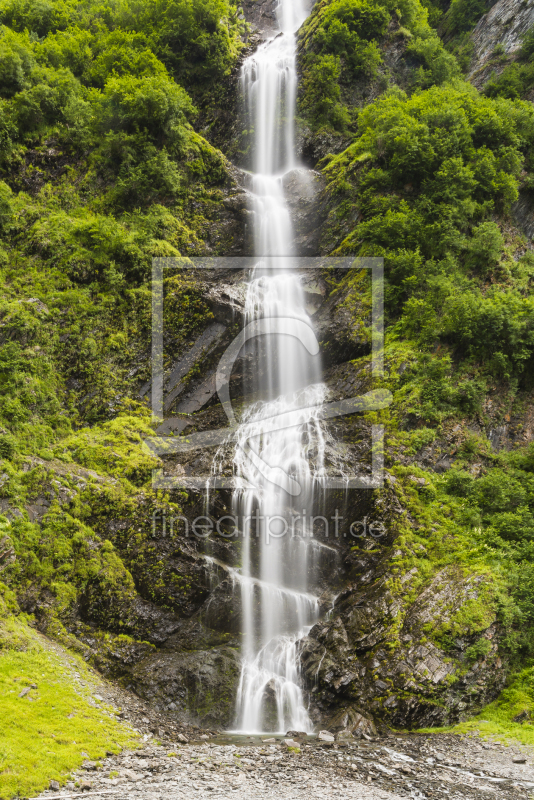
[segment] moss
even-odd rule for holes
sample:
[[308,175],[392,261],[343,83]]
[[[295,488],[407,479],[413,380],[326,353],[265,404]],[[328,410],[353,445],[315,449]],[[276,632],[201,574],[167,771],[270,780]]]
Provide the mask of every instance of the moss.
[[[64,784],[73,770],[78,768],[87,757],[94,759],[103,758],[107,751],[118,752],[123,746],[135,746],[135,735],[130,728],[115,721],[108,707],[95,708],[88,703],[90,688],[75,688],[72,677],[73,668],[79,672],[87,682],[95,683],[83,662],[73,657],[63,658],[23,622],[11,620],[7,630],[4,622],[0,624],[0,633],[3,650],[0,659],[0,678],[3,700],[2,707],[4,723],[0,732],[0,797],[6,799],[38,793],[48,788],[51,778]],[[22,697],[21,692],[29,687],[34,687]],[[18,629],[15,636],[13,626]]]

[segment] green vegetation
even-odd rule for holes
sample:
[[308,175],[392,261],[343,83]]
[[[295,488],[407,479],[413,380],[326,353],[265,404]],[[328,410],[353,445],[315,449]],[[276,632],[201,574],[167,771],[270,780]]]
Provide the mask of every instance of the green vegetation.
[[451,79],[459,72],[454,58],[446,52],[438,36],[428,23],[426,10],[417,0],[395,3],[384,0],[321,0],[315,7],[299,34],[303,68],[303,77],[299,108],[300,113],[313,128],[329,128],[343,132],[355,119],[357,108],[354,104],[354,87],[362,86],[361,100],[366,98],[370,83],[382,91],[392,82],[407,82],[388,67],[384,59],[384,49],[401,41],[406,57],[418,66],[411,69],[408,81],[411,87],[439,84]]
[[[52,777],[64,778],[85,751],[97,757],[111,740],[123,745],[129,737],[65,687],[52,653],[45,653],[32,630],[16,620],[25,611],[37,627],[95,661],[72,620],[80,608],[99,650],[99,664],[112,672],[112,650],[151,649],[135,603],[139,597],[179,613],[195,580],[188,568],[172,572],[151,539],[153,509],[177,507],[178,497],[152,492],[150,474],[159,463],[141,442],[153,429],[153,419],[137,392],[149,379],[152,257],[227,254],[230,242],[216,224],[232,179],[225,156],[195,130],[210,131],[205,109],[220,104],[221,86],[238,62],[245,26],[238,6],[228,0],[124,0],[104,5],[96,0],[0,0],[0,422],[0,569],[6,585],[0,669],[8,717],[24,702],[11,688],[19,677],[38,686],[35,702],[26,703],[25,731],[5,729],[0,755],[0,797],[36,790]],[[531,676],[534,651],[534,451],[527,441],[534,365],[534,256],[510,215],[521,188],[531,191],[534,111],[522,98],[533,87],[533,35],[527,36],[518,59],[480,93],[460,78],[469,51],[468,36],[486,6],[470,0],[454,0],[449,7],[431,0],[319,0],[299,34],[300,69],[299,121],[309,137],[345,142],[319,163],[327,182],[323,252],[384,257],[386,278],[386,387],[395,395],[392,407],[368,418],[386,424],[388,467],[397,480],[395,491],[412,516],[399,527],[400,562],[391,571],[392,586],[406,567],[417,566],[412,594],[442,570],[453,570],[456,582],[483,577],[485,590],[426,635],[445,649],[462,630],[470,638],[466,666],[488,656],[488,642],[480,634],[490,618],[500,620],[503,651],[517,678],[474,726],[527,739],[528,728],[510,720],[534,706]],[[193,338],[211,314],[196,276],[165,275],[165,320],[174,352]],[[368,282],[348,275],[343,309],[354,314],[354,335],[365,338],[361,310],[369,308]],[[44,731],[39,766],[15,761],[13,754],[36,729]],[[484,434],[505,424],[512,428],[518,446],[498,453]],[[420,465],[430,448],[446,463],[440,475]]]
[[519,51],[517,60],[506,66],[502,72],[496,76],[492,75],[484,87],[484,93],[491,97],[504,97],[512,99],[523,98],[534,86],[534,29],[530,29],[524,38],[522,46]]
[[[327,155],[320,164],[326,179],[329,214],[321,242],[326,253],[385,257],[386,374],[383,385],[395,395],[392,407],[367,419],[387,426],[386,462],[398,481],[394,493],[411,513],[411,522],[398,523],[401,558],[390,576],[394,592],[396,577],[416,567],[409,591],[403,586],[405,603],[443,569],[453,583],[480,579],[480,597],[454,612],[444,607],[444,622],[425,633],[444,649],[461,633],[469,638],[464,668],[489,656],[490,642],[479,634],[496,618],[501,626],[501,650],[513,670],[530,670],[534,653],[534,588],[532,574],[534,522],[533,448],[521,429],[530,412],[534,355],[533,259],[527,241],[514,225],[510,213],[521,189],[530,190],[534,127],[532,104],[520,101],[530,87],[531,36],[526,36],[519,61],[489,83],[482,94],[459,78],[469,50],[469,35],[486,6],[458,0],[447,10],[436,3],[412,4],[398,12],[381,2],[373,3],[365,41],[357,28],[360,15],[370,14],[368,5],[348,2],[319,3],[299,35],[304,71],[299,110],[304,124],[314,130],[342,133],[348,144],[338,155]],[[521,682],[521,702],[532,707],[532,689],[527,679],[519,678],[481,715],[505,733],[529,738],[518,723],[513,723],[517,682]],[[345,306],[361,310],[369,303],[368,286],[347,276],[338,288],[348,293]],[[502,426],[513,429],[517,444],[510,450],[497,451],[483,433]],[[403,57],[413,59],[408,71],[395,72],[385,55],[395,41]],[[440,475],[416,462],[428,451],[447,464]],[[357,63],[358,48],[366,46],[370,55],[365,65]],[[427,20],[443,35],[445,47]],[[423,482],[419,488],[411,482],[414,475]]]
[[534,746],[534,728],[530,722],[534,713],[534,677],[532,668],[528,668],[520,673],[511,676],[508,685],[502,692],[497,700],[485,707],[481,713],[472,719],[452,727],[437,729],[429,729],[425,732],[434,732],[438,731],[480,735],[505,742],[515,740],[531,747]]
[[[153,508],[167,503],[150,488],[151,470],[159,464],[141,441],[154,430],[150,412],[138,399],[139,386],[150,378],[151,258],[214,252],[207,240],[227,188],[232,185],[225,157],[195,131],[196,105],[208,103],[215,86],[232,70],[242,46],[237,6],[223,0],[178,0],[103,4],[70,0],[0,0],[0,438],[0,572],[11,590],[9,614],[29,613],[32,623],[110,674],[122,677],[120,654],[152,650],[135,605],[139,598],[134,576],[145,570],[148,597],[161,585],[161,562],[119,550],[110,542],[109,519],[138,522],[137,544],[149,549]],[[10,620],[1,623],[15,644],[0,657],[4,717],[27,711],[16,723],[4,725],[0,753],[0,797],[25,796],[79,765],[82,750],[96,758],[112,745],[130,742],[129,733],[90,707],[67,686],[53,653],[45,653],[34,634]],[[170,350],[180,347],[209,314],[194,275],[167,275],[165,281],[165,321],[173,332]],[[18,676],[37,684],[36,702],[19,700],[9,687]],[[87,628],[81,623],[72,634],[75,609],[92,625],[93,650],[78,638]]]
[[[518,195],[519,174],[534,137],[534,113],[527,103],[485,99],[468,86],[444,86],[414,93],[411,97],[394,88],[359,113],[358,134],[345,152],[331,159],[325,169],[334,206],[332,213],[332,237],[339,237],[345,217],[357,213],[361,221],[344,239],[336,252],[385,257],[388,313],[394,327],[389,336],[413,340],[422,351],[430,353],[438,340],[446,347],[439,358],[421,357],[418,369],[427,373],[426,398],[437,413],[454,404],[476,404],[486,379],[507,379],[513,386],[528,385],[534,343],[532,326],[534,307],[528,289],[532,266],[529,254],[516,262],[492,216],[507,213]],[[451,357],[482,366],[463,394],[455,393],[447,378]]]
[[[89,689],[73,682],[73,672],[77,671],[86,682],[95,683],[82,659],[71,656],[63,658],[22,621],[11,618],[0,620],[0,688],[2,696],[2,728],[0,732],[0,798],[7,800],[14,796],[27,796],[47,789],[52,778],[64,784],[72,772],[86,760],[104,758],[107,751],[118,752],[123,746],[135,746],[135,736],[128,727],[116,721],[110,709],[104,706],[96,708],[88,702]],[[6,591],[1,584],[0,591]]]

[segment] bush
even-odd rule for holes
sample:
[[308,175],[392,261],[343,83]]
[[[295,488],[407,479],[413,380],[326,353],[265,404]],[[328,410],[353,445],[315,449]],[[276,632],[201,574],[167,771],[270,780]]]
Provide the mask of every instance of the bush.
[[154,142],[162,144],[166,141],[177,141],[189,115],[193,114],[194,108],[192,102],[185,90],[165,76],[135,77],[128,75],[121,77],[113,77],[107,81],[102,97],[99,118],[99,127],[102,132],[122,130],[128,133],[146,132]]
[[134,24],[137,30],[145,30],[153,41],[155,52],[174,74],[182,81],[214,81],[229,73],[236,60],[241,44],[238,35],[240,27],[235,15],[235,7],[227,0],[154,0],[141,7],[139,23]]
[[4,182],[0,180],[0,233],[6,232],[9,228],[14,215],[12,200],[13,196],[10,187]]
[[461,354],[483,360],[495,373],[507,378],[524,373],[532,364],[534,349],[534,300],[530,297],[524,298],[518,292],[491,290],[485,297],[477,291],[471,291],[455,297],[449,297],[445,303],[441,323],[441,335],[448,341],[452,343]]
[[496,224],[490,221],[486,221],[474,228],[472,237],[468,245],[468,256],[467,263],[471,266],[484,272],[487,272],[497,265],[500,260],[502,252],[504,248],[504,241],[499,228]]
[[446,474],[445,485],[446,490],[449,494],[461,497],[467,497],[472,494],[475,480],[471,474],[462,470],[452,469]]
[[304,79],[305,101],[302,107],[316,125],[330,126],[337,130],[344,130],[350,119],[347,110],[340,101],[341,91],[338,83],[340,74],[340,59],[332,55],[327,55],[317,59],[307,71]]
[[93,84],[103,88],[109,77],[113,75],[118,77],[129,75],[139,78],[153,76],[166,76],[167,71],[164,65],[150,49],[147,37],[143,34],[117,30],[98,38],[94,45],[95,57],[86,73],[88,79]]
[[124,168],[119,175],[115,186],[109,196],[112,203],[120,208],[129,208],[145,206],[157,201],[173,199],[178,195],[182,184],[182,177],[177,164],[172,161],[165,150],[159,151],[154,149],[153,154],[137,165],[126,164]]
[[525,35],[518,56],[518,62],[514,62],[508,65],[498,76],[492,75],[482,90],[486,95],[492,97],[503,97],[514,99],[524,97],[534,86],[534,63],[532,63],[532,57],[534,53],[534,26]]
[[35,63],[28,34],[17,34],[2,26],[0,30],[0,96],[10,97],[26,87]]
[[452,0],[448,11],[445,16],[443,23],[443,30],[449,37],[463,33],[472,29],[478,21],[488,10],[485,0]]
[[362,0],[334,0],[326,8],[315,34],[315,45],[320,53],[340,57],[353,73],[363,72],[373,76],[382,59],[375,40],[383,36],[390,18],[385,7]]
[[53,31],[66,29],[75,13],[79,0],[5,0],[0,9],[0,22],[12,28],[16,31],[28,31],[38,37],[43,37]]
[[54,122],[65,121],[64,113],[75,99],[79,98],[82,90],[79,82],[69,70],[63,68],[56,70],[42,67],[39,72],[40,82],[16,95],[12,102],[13,111],[20,134],[33,133],[53,124]]
[[13,437],[9,435],[0,435],[0,458],[4,458],[10,460],[15,453],[16,449],[15,441]]
[[474,496],[482,510],[488,512],[499,512],[512,510],[525,505],[527,497],[526,491],[520,482],[501,470],[496,469],[491,471],[476,482],[474,489]]
[[93,59],[92,47],[96,41],[92,33],[87,30],[81,30],[76,27],[67,31],[59,31],[46,37],[34,48],[36,59],[42,64],[56,69],[67,68],[77,77],[82,80]]

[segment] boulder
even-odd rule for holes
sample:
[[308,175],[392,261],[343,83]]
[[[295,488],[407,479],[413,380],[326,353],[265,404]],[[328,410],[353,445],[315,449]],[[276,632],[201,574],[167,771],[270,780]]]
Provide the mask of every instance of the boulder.
[[356,708],[349,706],[344,709],[337,711],[329,721],[328,726],[330,730],[337,733],[337,738],[350,738],[353,736],[361,738],[364,734],[368,736],[377,736],[377,730],[374,721],[360,713]]
[[288,738],[283,740],[283,743],[289,748],[293,748],[300,749],[300,744],[296,741],[292,739]]
[[334,736],[331,732],[326,730],[323,730],[318,733],[317,739],[320,741],[328,742],[332,742],[336,741]]

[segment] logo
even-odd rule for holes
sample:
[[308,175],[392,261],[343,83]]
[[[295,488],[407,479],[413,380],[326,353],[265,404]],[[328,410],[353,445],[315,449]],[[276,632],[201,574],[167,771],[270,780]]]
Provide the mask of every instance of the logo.
[[[301,491],[300,482],[280,466],[266,463],[243,436],[230,398],[230,381],[235,363],[248,341],[267,336],[288,336],[298,341],[307,354],[316,355],[319,351],[319,343],[313,328],[306,320],[287,316],[266,316],[246,324],[226,347],[219,359],[214,375],[214,390],[229,422],[225,427],[183,435],[165,434],[166,422],[165,414],[176,394],[176,388],[164,374],[163,363],[164,330],[163,325],[164,284],[165,271],[178,269],[201,270],[253,270],[258,258],[239,258],[182,258],[154,259],[152,271],[152,380],[142,393],[150,392],[153,415],[162,422],[158,429],[160,433],[146,439],[149,448],[159,456],[179,455],[232,444],[241,451],[241,455],[261,478],[297,498]],[[299,274],[305,270],[370,270],[371,276],[371,370],[374,380],[383,377],[383,258],[292,258],[292,269]],[[299,409],[299,419],[308,415],[318,421],[383,409],[390,405],[393,396],[386,389],[376,389],[361,395]],[[374,488],[383,485],[383,426],[371,425],[372,474],[354,474],[342,477],[323,476],[321,483],[325,489]],[[257,489],[243,477],[218,475],[204,476],[177,476],[165,474],[164,468],[153,472],[153,488],[207,488],[226,488]],[[201,335],[182,360],[186,366],[202,365],[204,353],[202,340],[209,346],[212,337],[224,332],[224,326],[219,324],[218,329]],[[269,433],[285,430],[295,425],[295,415],[281,411],[267,420]],[[287,259],[280,258],[280,269],[287,269]]]

